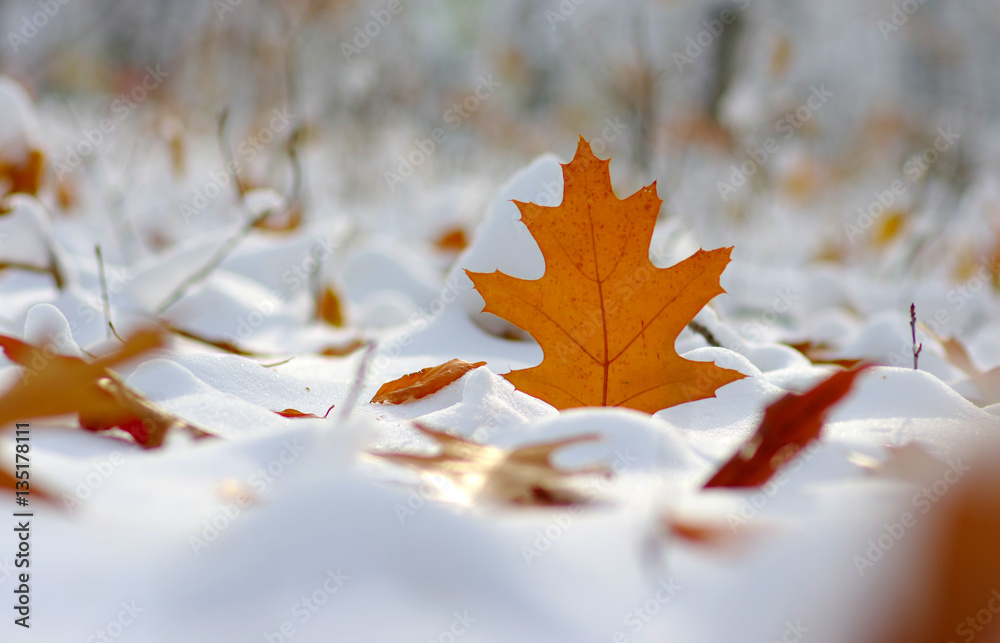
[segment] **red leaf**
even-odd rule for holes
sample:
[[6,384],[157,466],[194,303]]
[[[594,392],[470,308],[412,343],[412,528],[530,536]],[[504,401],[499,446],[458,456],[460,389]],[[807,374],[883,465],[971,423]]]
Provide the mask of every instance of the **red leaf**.
[[855,370],[837,372],[804,394],[789,393],[769,406],[757,431],[704,486],[705,488],[722,487],[756,487],[764,484],[785,464],[792,459],[809,443],[819,438],[825,413],[848,393],[856,377],[868,367],[862,367]]

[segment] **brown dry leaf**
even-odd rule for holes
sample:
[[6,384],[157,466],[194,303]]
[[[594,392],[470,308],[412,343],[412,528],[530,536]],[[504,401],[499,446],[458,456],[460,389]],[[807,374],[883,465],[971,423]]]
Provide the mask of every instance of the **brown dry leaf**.
[[468,246],[468,238],[463,228],[457,226],[444,231],[434,242],[435,246],[442,250],[452,252],[460,252]]
[[856,377],[869,367],[863,367],[854,370],[835,373],[804,394],[789,393],[770,405],[766,410],[760,425],[754,434],[706,484],[703,488],[726,487],[731,488],[756,487],[764,484],[782,467],[792,459],[811,442],[819,438],[826,412],[849,392]]
[[335,327],[342,327],[344,324],[344,317],[341,304],[340,299],[332,287],[326,286],[322,290],[318,298],[316,309],[316,317]]
[[287,211],[274,213],[255,222],[252,227],[259,230],[271,232],[284,233],[295,231],[300,227],[303,221],[302,210],[298,207],[294,207]]
[[815,365],[836,365],[849,370],[860,364],[864,360],[858,359],[854,359],[834,357],[829,346],[821,343],[815,344],[809,341],[806,341],[788,345],[803,354]]
[[953,338],[942,342],[948,361],[969,376],[969,381],[979,390],[983,397],[981,401],[987,405],[1000,402],[1000,366],[994,368],[987,372],[983,372],[975,366],[962,344],[957,339]]
[[0,160],[0,187],[6,188],[0,193],[0,197],[15,193],[26,193],[36,196],[40,187],[44,168],[44,155],[38,150],[31,148],[23,162],[15,164],[7,164]]
[[742,537],[742,534],[737,534],[732,527],[723,523],[692,519],[670,514],[661,518],[661,526],[665,535],[669,538],[675,539],[690,544],[716,550],[724,550],[735,546],[737,537]]
[[561,471],[554,468],[550,460],[554,452],[569,445],[602,439],[599,434],[588,434],[545,443],[525,446],[508,451],[498,447],[478,443],[440,431],[419,423],[414,423],[415,427],[433,440],[440,448],[440,454],[429,456],[394,453],[372,453],[376,457],[413,467],[424,474],[447,477],[467,501],[482,497],[508,504],[558,506],[587,503],[590,499],[575,487],[572,478],[583,475],[609,475],[609,470],[602,466],[589,467],[570,471]]
[[322,349],[319,354],[323,356],[334,357],[339,357],[348,355],[362,348],[369,346],[369,343],[360,339],[355,339],[341,346],[329,346]]
[[470,363],[460,359],[453,359],[445,363],[434,367],[429,367],[383,384],[372,399],[370,403],[387,403],[398,404],[422,398],[438,391],[459,379],[469,371],[485,365],[485,361]]
[[328,417],[330,412],[336,405],[331,405],[322,417],[312,413],[302,412],[292,408],[288,408],[282,411],[272,411],[281,416],[294,419],[299,418],[311,418],[324,419]]
[[56,354],[48,347],[36,347],[14,338],[0,335],[0,346],[10,359],[26,369],[19,381],[0,398],[0,426],[31,418],[55,416],[74,413],[79,416],[80,426],[88,430],[97,431],[118,427],[130,433],[141,446],[151,448],[161,446],[168,430],[173,427],[184,428],[196,437],[205,437],[209,434],[168,413],[129,388],[111,368],[161,346],[163,342],[163,334],[154,330],[144,330],[132,336],[115,352],[92,361]]
[[504,376],[520,391],[539,398],[560,409],[587,406],[623,406],[650,413],[685,402],[713,397],[719,387],[746,377],[742,373],[707,362],[690,361],[679,356],[674,347],[678,335],[711,299],[724,292],[718,279],[730,259],[731,248],[700,251],[675,266],[659,269],[651,263],[648,252],[661,203],[654,183],[624,200],[617,199],[610,184],[609,161],[597,159],[582,136],[574,159],[564,166],[564,201],[556,208],[517,202],[522,218],[545,257],[545,273],[539,280],[521,280],[502,273],[467,273],[486,302],[484,312],[497,314],[532,335],[542,348],[545,357],[539,366],[510,372]]
[[[977,641],[990,642],[1000,640],[1000,546],[1000,481],[995,464],[1000,456],[1000,449],[982,448],[980,458],[966,463],[962,457],[925,470],[922,483],[935,489],[944,483],[947,490],[941,495],[935,495],[935,504],[915,525],[913,535],[906,534],[907,542],[920,543],[920,550],[913,553],[908,569],[915,574],[900,580],[907,585],[888,595],[895,604],[879,610],[878,618],[888,631],[875,632],[869,641],[881,643],[937,643],[943,641]],[[899,522],[899,513],[891,518]]]

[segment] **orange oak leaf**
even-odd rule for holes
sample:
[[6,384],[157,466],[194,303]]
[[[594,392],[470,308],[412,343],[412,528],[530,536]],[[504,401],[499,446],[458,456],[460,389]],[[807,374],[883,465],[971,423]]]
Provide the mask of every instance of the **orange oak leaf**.
[[819,438],[826,412],[849,392],[856,377],[869,367],[863,366],[854,370],[837,372],[804,394],[788,393],[768,407],[756,432],[704,486],[705,488],[722,487],[736,488],[745,487],[756,487],[762,485],[810,443]]
[[292,408],[288,408],[282,411],[275,411],[273,412],[283,417],[295,419],[296,418],[313,418],[324,419],[328,417],[330,412],[336,405],[331,405],[323,416],[319,416],[315,414],[299,411]]
[[30,418],[54,416],[73,413],[78,415],[81,427],[94,432],[118,427],[131,434],[140,445],[149,448],[161,446],[168,430],[173,427],[184,428],[196,437],[206,437],[207,433],[170,414],[131,389],[110,367],[130,360],[162,345],[163,334],[154,330],[145,330],[133,335],[115,352],[90,361],[76,357],[57,354],[48,346],[38,347],[14,338],[0,335],[0,346],[11,360],[25,369],[20,379],[0,397],[0,427]]
[[685,402],[713,397],[719,387],[743,378],[743,374],[711,363],[686,360],[678,355],[674,345],[679,334],[699,310],[723,290],[718,279],[730,259],[731,247],[699,252],[672,267],[656,268],[649,259],[649,247],[661,203],[654,183],[623,200],[617,199],[610,184],[609,161],[597,159],[582,136],[574,159],[563,167],[565,189],[563,202],[555,208],[515,201],[527,226],[545,258],[545,273],[539,280],[523,280],[495,271],[491,273],[466,272],[486,302],[484,312],[497,314],[532,335],[544,352],[544,360],[536,367],[512,371],[504,376],[518,389],[561,409],[585,406],[623,406],[651,413]]
[[602,439],[599,434],[587,434],[508,450],[467,440],[419,423],[413,423],[419,431],[433,440],[441,448],[437,455],[420,455],[386,452],[369,454],[375,457],[416,468],[443,492],[440,482],[444,477],[453,485],[456,499],[466,503],[480,497],[509,504],[559,506],[584,504],[594,499],[594,494],[575,488],[572,477],[584,475],[609,475],[609,469],[600,465],[568,471],[558,470],[552,466],[551,457],[554,452],[569,445]]
[[388,403],[397,404],[422,398],[438,391],[457,380],[472,369],[486,365],[484,361],[470,363],[460,359],[453,359],[445,363],[434,367],[429,367],[383,384],[370,402],[375,403]]

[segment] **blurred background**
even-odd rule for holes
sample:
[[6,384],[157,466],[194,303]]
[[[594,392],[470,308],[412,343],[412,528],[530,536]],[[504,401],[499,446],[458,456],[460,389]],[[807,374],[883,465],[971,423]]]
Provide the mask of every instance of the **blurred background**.
[[[155,2],[132,0],[41,0],[2,4],[0,70],[26,87],[41,113],[37,139],[48,160],[45,176],[57,186],[49,205],[58,212],[102,210],[121,253],[134,258],[239,219],[241,195],[253,187],[268,187],[299,204],[293,215],[307,221],[343,216],[360,234],[373,231],[415,241],[476,227],[499,184],[541,152],[570,159],[581,134],[601,157],[613,156],[613,179],[620,197],[656,179],[670,228],[690,235],[695,248],[737,244],[737,257],[756,264],[861,263],[869,275],[898,281],[919,277],[958,283],[976,274],[985,256],[995,287],[1000,236],[1000,74],[1000,5],[991,1],[884,0],[799,4],[780,0],[567,0],[483,2],[475,0],[232,0]],[[111,124],[91,153],[86,142],[104,118]],[[275,220],[274,229],[296,223]]]

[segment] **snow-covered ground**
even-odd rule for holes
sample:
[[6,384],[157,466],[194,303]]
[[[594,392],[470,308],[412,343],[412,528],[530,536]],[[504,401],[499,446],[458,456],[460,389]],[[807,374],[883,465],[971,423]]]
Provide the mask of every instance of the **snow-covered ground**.
[[[124,434],[86,433],[70,418],[31,421],[31,481],[56,496],[54,504],[31,503],[31,630],[16,627],[14,608],[0,608],[3,641],[302,641],[624,642],[885,641],[934,547],[930,513],[956,484],[993,468],[1000,453],[1000,395],[955,358],[953,337],[981,373],[1000,367],[998,83],[988,81],[1000,18],[991,3],[971,3],[968,16],[930,2],[896,20],[892,3],[837,3],[807,10],[778,3],[455,3],[346,3],[303,19],[306,2],[281,11],[221,0],[145,40],[121,35],[174,14],[136,1],[109,11],[121,24],[100,28],[98,11],[66,2],[24,43],[5,37],[15,55],[0,68],[29,87],[0,77],[0,169],[7,178],[39,149],[47,162],[39,194],[6,196],[0,222],[0,286],[0,333],[37,343],[52,337],[62,355],[99,354],[115,348],[104,307],[122,337],[159,319],[192,334],[254,353],[244,357],[183,337],[118,371],[144,397],[221,439],[197,440],[173,431],[162,449],[142,450]],[[602,143],[619,197],[655,179],[664,202],[649,255],[657,267],[671,266],[701,247],[735,246],[719,295],[695,319],[716,341],[686,329],[676,341],[679,354],[747,374],[712,397],[647,414],[618,408],[558,410],[513,388],[501,375],[541,361],[538,344],[503,320],[485,314],[465,269],[538,279],[546,264],[511,200],[556,204],[562,200],[562,172],[580,133]],[[558,450],[554,464],[566,470],[601,463],[615,474],[580,476],[585,506],[514,507],[371,457],[373,451],[429,452],[433,445],[412,426],[414,421],[504,449],[593,432],[603,439]],[[804,392],[838,368],[832,359],[875,363],[828,416],[822,438],[762,490],[703,490],[702,485],[755,430],[767,405],[789,392]],[[711,83],[712,16],[741,15],[740,66],[711,125],[692,97]],[[454,358],[487,363],[434,395],[400,405],[367,403],[384,382]],[[0,592],[16,601],[18,537],[13,515],[0,528]],[[347,323],[338,328],[315,318],[317,293],[328,286],[340,299]],[[298,25],[299,73],[283,75],[280,57],[284,20]],[[17,35],[42,3],[21,11],[5,4],[0,25]],[[929,480],[889,473],[909,456],[931,463]],[[304,222],[284,232],[244,226],[270,211],[275,225],[299,212]],[[711,527],[724,543],[680,537],[670,522]],[[433,243],[444,231],[464,228],[471,242],[460,253]],[[13,427],[4,427],[0,466],[14,470]],[[0,391],[14,385],[22,369],[0,357]],[[285,419],[274,412],[289,408],[321,415],[334,404],[328,419]],[[231,105],[222,153],[213,116]],[[916,305],[919,370],[913,367],[910,302]],[[645,77],[652,85],[652,117],[637,106]],[[107,67],[111,43],[128,53],[130,63]],[[979,640],[1000,641],[1000,613]],[[230,55],[210,48],[228,37],[242,44]],[[372,19],[384,35],[353,41]],[[918,86],[888,87],[902,68]],[[77,20],[83,25],[77,49],[64,50]],[[452,100],[467,105],[467,118],[448,111]]]

